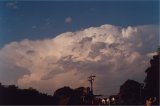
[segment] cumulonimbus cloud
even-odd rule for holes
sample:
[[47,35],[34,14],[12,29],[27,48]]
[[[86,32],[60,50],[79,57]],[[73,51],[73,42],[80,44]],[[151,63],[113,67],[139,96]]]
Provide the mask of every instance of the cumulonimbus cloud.
[[109,94],[118,92],[119,87],[125,80],[130,79],[134,79],[143,82],[145,74],[144,72],[148,65],[150,57],[148,55],[153,53],[156,49],[158,44],[158,27],[149,25],[137,26],[132,27],[130,26],[124,28],[122,27],[111,25],[106,24],[99,27],[92,27],[82,30],[74,32],[69,32],[63,33],[51,39],[37,40],[36,41],[25,39],[19,42],[12,42],[6,45],[0,49],[0,81],[5,84],[15,84],[23,88],[32,87],[46,93],[52,94],[54,90],[64,86],[70,86],[74,88],[81,86],[89,86],[87,79],[89,75],[93,74],[97,76],[94,83],[94,89],[97,90],[104,94]]

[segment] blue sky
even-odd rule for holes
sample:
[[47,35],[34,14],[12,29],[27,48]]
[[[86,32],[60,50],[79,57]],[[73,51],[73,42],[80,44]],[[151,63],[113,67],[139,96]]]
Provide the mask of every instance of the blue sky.
[[[74,31],[79,30],[85,28],[99,26],[105,24],[109,24],[121,26],[126,27],[124,26],[129,26],[144,25],[149,24],[158,25],[158,18],[159,13],[158,8],[158,0],[153,0],[145,1],[140,1],[85,1],[45,1],[0,1],[0,47],[3,47],[7,43],[14,41],[19,41],[25,39],[32,39],[32,40],[48,38],[52,38],[61,33],[69,31]],[[69,21],[65,22],[68,17]]]

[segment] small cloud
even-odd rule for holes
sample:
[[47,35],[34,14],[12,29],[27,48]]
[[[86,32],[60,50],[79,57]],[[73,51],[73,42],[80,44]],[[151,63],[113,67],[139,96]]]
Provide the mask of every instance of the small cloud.
[[72,17],[68,17],[65,19],[65,23],[69,23],[68,24],[72,22],[73,21]]
[[18,7],[17,8],[17,3],[15,2],[9,2],[7,3],[6,4],[7,9],[8,8],[17,9]]
[[31,27],[33,28],[31,29],[36,29],[38,27],[35,25]]

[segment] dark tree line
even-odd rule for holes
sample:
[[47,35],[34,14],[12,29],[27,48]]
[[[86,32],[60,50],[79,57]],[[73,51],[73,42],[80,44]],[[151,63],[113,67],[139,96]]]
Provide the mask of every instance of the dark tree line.
[[36,90],[31,88],[27,89],[20,89],[16,86],[14,85],[5,86],[0,84],[0,105],[85,105],[90,104],[91,99],[90,94],[90,90],[91,89],[82,87],[75,89],[73,89],[69,87],[64,87],[59,89],[54,92],[54,95],[49,95],[41,93]]
[[25,105],[23,104],[28,105],[30,104],[35,105],[46,105],[55,104],[54,97],[52,96],[48,96],[50,95],[43,94],[34,89],[30,88],[31,89],[20,89],[14,85],[6,86],[4,86],[0,84],[0,104],[3,105]]

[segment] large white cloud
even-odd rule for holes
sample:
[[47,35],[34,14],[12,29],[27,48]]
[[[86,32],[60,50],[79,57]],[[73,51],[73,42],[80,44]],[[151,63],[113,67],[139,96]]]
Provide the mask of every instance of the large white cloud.
[[137,26],[133,27],[129,26],[125,28],[106,24],[99,27],[92,27],[82,30],[74,32],[69,32],[63,33],[52,39],[38,40],[35,41],[26,39],[19,42],[12,42],[6,45],[0,49],[0,81],[5,84],[15,84],[23,88],[32,87],[47,93],[52,94],[54,90],[64,86],[70,86],[74,88],[81,86],[88,86],[87,77],[92,74],[97,76],[95,80],[94,86],[95,90],[100,90],[100,92],[104,94],[108,94],[117,93],[120,85],[127,79],[134,79],[143,82],[145,74],[144,70],[148,67],[149,59],[152,58],[147,55],[152,54],[156,49],[158,44],[158,27],[149,25]]

